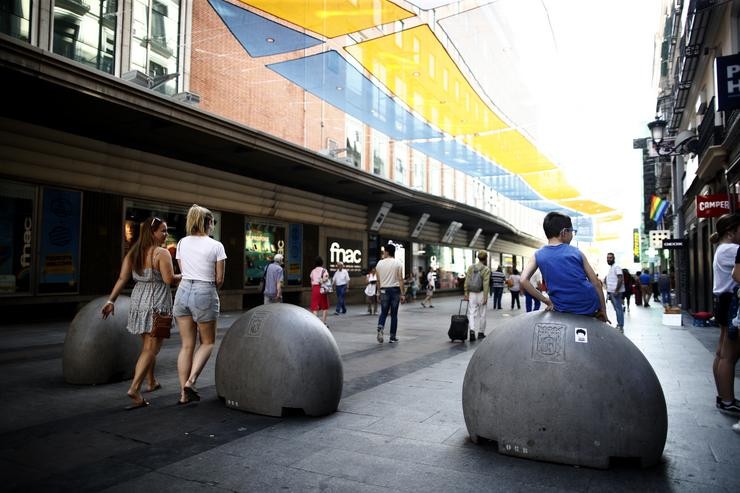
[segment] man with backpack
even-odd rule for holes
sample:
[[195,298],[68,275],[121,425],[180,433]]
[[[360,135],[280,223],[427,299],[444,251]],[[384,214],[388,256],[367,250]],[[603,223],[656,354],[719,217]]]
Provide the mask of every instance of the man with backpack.
[[489,295],[490,283],[489,281],[491,273],[487,263],[487,252],[481,251],[477,254],[478,262],[468,268],[466,274],[464,288],[464,296],[468,303],[469,332],[470,340],[475,342],[476,338],[476,332],[479,339],[485,338],[487,300]]

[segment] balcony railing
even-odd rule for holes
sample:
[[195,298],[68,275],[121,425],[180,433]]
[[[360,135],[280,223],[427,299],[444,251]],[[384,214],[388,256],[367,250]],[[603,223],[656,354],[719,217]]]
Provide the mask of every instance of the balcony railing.
[[698,139],[699,143],[698,148],[698,155],[700,156],[711,146],[722,144],[724,128],[720,126],[715,126],[715,121],[714,98],[712,100],[707,104],[707,108],[703,116],[702,121],[698,129]]

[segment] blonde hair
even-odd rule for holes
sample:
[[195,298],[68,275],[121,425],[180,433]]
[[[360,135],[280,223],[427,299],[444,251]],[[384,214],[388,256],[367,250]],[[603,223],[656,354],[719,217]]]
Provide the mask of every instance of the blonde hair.
[[187,213],[186,224],[186,230],[188,235],[204,235],[208,233],[208,229],[214,224],[214,217],[212,213],[209,209],[193,204]]

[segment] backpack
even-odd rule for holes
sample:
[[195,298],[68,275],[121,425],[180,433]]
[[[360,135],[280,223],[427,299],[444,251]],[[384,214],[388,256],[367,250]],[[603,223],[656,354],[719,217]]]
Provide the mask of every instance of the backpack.
[[472,270],[471,274],[468,279],[468,292],[479,292],[483,291],[483,281],[481,273],[482,269],[476,269],[475,266]]

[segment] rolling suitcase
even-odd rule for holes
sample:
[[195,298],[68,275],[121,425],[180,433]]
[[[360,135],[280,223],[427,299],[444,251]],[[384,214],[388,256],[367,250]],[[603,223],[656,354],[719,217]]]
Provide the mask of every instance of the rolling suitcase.
[[451,317],[451,323],[448,332],[448,336],[453,343],[455,340],[466,341],[468,337],[468,330],[469,320],[467,315],[462,313],[462,306],[463,302],[468,303],[466,300],[461,300],[458,314],[453,314]]

